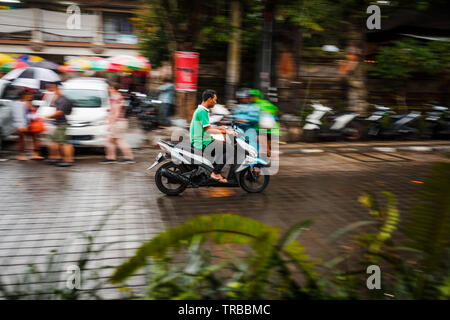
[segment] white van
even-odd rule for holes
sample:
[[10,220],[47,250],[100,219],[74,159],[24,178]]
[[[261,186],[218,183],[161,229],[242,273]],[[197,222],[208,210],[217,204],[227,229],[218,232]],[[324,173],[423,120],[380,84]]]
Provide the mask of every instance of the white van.
[[[102,147],[106,144],[107,130],[107,118],[110,106],[108,90],[108,86],[105,80],[100,78],[74,78],[66,81],[62,84],[61,91],[64,95],[74,103],[74,106],[71,114],[66,116],[69,126],[66,133],[71,143],[76,146]],[[54,113],[56,108],[50,107],[55,95],[47,93],[44,102],[37,112],[42,116],[46,116]],[[48,121],[47,126],[46,134],[52,133],[54,126]]]
[[18,98],[14,94],[14,90],[11,90],[10,82],[5,80],[0,79],[0,151],[2,148],[2,141],[6,140],[11,139],[11,136],[15,134],[15,129],[13,125],[13,116],[12,112],[13,104],[13,99]]

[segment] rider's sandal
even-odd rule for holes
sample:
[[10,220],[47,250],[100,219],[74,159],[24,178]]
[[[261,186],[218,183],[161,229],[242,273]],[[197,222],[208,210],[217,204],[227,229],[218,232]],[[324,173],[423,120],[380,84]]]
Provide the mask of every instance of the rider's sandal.
[[30,159],[33,160],[42,160],[45,158],[37,154],[33,154]]
[[210,176],[211,179],[215,181],[223,183],[227,183],[227,179],[223,177],[217,178],[213,178],[215,177]]

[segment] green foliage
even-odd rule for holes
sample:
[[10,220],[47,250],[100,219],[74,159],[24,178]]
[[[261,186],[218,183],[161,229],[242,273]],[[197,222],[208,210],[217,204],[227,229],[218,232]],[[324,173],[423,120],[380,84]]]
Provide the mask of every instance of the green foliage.
[[370,209],[370,214],[381,220],[383,222],[379,228],[379,232],[375,234],[366,234],[358,237],[362,244],[367,247],[368,260],[372,263],[376,263],[378,259],[377,254],[381,253],[382,246],[392,237],[392,233],[396,230],[399,219],[399,213],[397,209],[397,199],[391,192],[383,192],[383,194],[387,199],[387,204],[386,208],[382,209],[371,195],[367,194],[362,195],[359,199],[360,203],[361,203]]
[[441,163],[434,166],[432,174],[424,183],[422,192],[419,195],[420,202],[414,207],[406,222],[404,232],[409,239],[405,245],[421,252],[420,268],[416,274],[418,284],[414,292],[414,296],[419,299],[426,298],[429,294],[433,296],[437,294],[435,287],[442,282],[444,277],[448,271],[450,258],[449,252],[450,244],[450,163]]
[[445,300],[449,300],[450,298],[450,275],[448,276],[447,276],[443,282],[444,283],[440,286],[438,288],[441,294],[440,299]]
[[[362,265],[385,262],[391,266],[392,270],[388,273],[384,273],[387,280],[384,285],[385,292],[393,292],[395,297],[399,299],[436,299],[448,297],[449,279],[448,275],[450,255],[450,163],[439,163],[434,166],[430,176],[423,185],[422,191],[418,197],[420,201],[413,208],[405,220],[405,224],[401,230],[408,239],[403,246],[396,246],[391,234],[396,230],[399,219],[395,197],[387,192],[383,193],[387,198],[387,207],[382,210],[374,197],[366,194],[360,197],[360,202],[370,209],[370,213],[380,222],[379,232],[360,235],[355,237],[365,250],[366,254],[361,261]],[[403,259],[406,255],[410,259]]]
[[395,42],[393,46],[387,46],[381,47],[378,51],[375,59],[376,63],[370,66],[369,70],[373,76],[388,80],[394,89],[403,89],[407,80],[413,77],[414,74],[421,73],[433,74],[434,73],[441,73],[448,69],[448,52],[442,49],[449,47],[445,42],[423,42],[411,39],[404,40]]
[[[111,283],[119,283],[124,281],[147,263],[147,258],[151,257],[153,262],[159,264],[156,275],[151,278],[150,287],[157,290],[150,294],[150,298],[161,297],[172,298],[176,297],[205,298],[213,298],[219,296],[223,298],[257,299],[290,298],[304,296],[321,296],[316,281],[318,276],[315,272],[313,264],[305,253],[305,249],[294,239],[300,234],[301,230],[309,225],[311,221],[304,221],[294,226],[286,233],[280,236],[279,230],[252,219],[230,214],[217,214],[194,218],[183,224],[165,231],[141,246],[133,257],[117,268],[111,279]],[[231,259],[227,259],[223,265],[211,266],[211,256],[198,248],[200,243],[211,243],[221,244],[241,244],[249,245],[252,250],[252,254],[244,260],[240,260],[230,253]],[[188,248],[191,252],[188,264],[184,270],[169,265],[173,257],[167,254],[177,252],[183,248]],[[301,271],[306,282],[304,286],[300,285],[295,281],[288,264],[296,266]],[[201,288],[211,288],[215,282],[218,291],[206,291]],[[299,289],[294,292],[282,289],[288,287],[295,287]],[[224,276],[227,272],[232,274],[231,278],[225,281]],[[175,295],[166,295],[168,291]],[[194,293],[204,292],[198,296]]]
[[[219,60],[226,60],[226,45],[230,41],[233,28],[229,16],[229,2],[222,0],[205,1],[199,0],[190,1],[184,0],[163,1],[159,0],[144,0],[140,7],[136,24],[139,34],[141,51],[151,58],[152,65],[159,67],[162,61],[167,61],[174,50],[199,51],[203,59],[213,57]],[[252,46],[258,37],[253,29],[256,18],[259,23],[258,17],[253,9],[258,7],[254,4],[250,9],[243,12],[243,28],[248,31],[243,34],[243,48],[247,49],[248,45]]]
[[[372,232],[354,235],[360,250],[344,253],[334,250],[332,258],[322,263],[313,262],[305,252],[305,248],[296,240],[312,222],[304,220],[283,233],[278,229],[255,220],[231,214],[217,214],[197,217],[161,233],[142,245],[130,259],[115,269],[109,282],[121,284],[140,268],[146,267],[149,275],[149,284],[144,298],[153,299],[386,299],[382,292],[391,293],[397,299],[450,299],[450,250],[450,163],[435,164],[430,176],[425,182],[417,204],[413,208],[400,231],[409,239],[399,247],[393,237],[400,220],[396,197],[391,192],[384,192],[384,205],[372,194],[364,194],[359,197],[359,202],[368,208],[371,220],[357,221],[331,234],[325,244],[329,246],[345,235],[362,227],[375,227]],[[61,264],[62,256],[55,251],[48,258],[46,270],[41,271],[31,264],[28,273],[12,288],[0,283],[0,290],[7,299],[31,298],[36,299],[65,299],[100,298],[96,292],[106,284],[99,281],[91,291],[53,287],[61,278],[56,267]],[[87,265],[91,258],[106,248],[93,249],[94,240],[107,221],[110,213],[105,216],[93,235],[83,234],[87,244],[77,263],[83,277],[89,276]],[[365,285],[367,277],[366,267],[373,264],[382,266],[383,290],[367,290]],[[121,290],[137,297],[125,285]],[[42,287],[35,287],[33,283],[42,283]]]

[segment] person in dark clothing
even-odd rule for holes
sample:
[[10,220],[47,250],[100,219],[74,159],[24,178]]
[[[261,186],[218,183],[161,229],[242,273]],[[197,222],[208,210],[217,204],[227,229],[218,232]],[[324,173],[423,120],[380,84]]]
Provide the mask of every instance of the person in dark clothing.
[[[71,114],[72,110],[72,102],[62,94],[57,85],[52,83],[47,85],[47,89],[55,94],[51,107],[55,107],[56,112],[46,117],[48,119],[53,119],[54,121],[55,128],[53,132],[50,136],[51,141],[48,147],[49,149],[49,163],[64,167],[72,166],[74,162],[73,156],[74,154],[74,149],[73,145],[69,143],[69,140],[66,134],[66,131],[69,125],[66,116]],[[63,159],[61,159],[60,150],[62,151]]]

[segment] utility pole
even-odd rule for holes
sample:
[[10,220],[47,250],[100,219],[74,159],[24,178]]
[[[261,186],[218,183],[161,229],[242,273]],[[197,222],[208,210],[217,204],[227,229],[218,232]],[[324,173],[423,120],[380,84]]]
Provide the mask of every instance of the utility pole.
[[234,99],[235,91],[240,79],[241,51],[241,36],[242,14],[242,3],[238,0],[233,0],[231,3],[231,20],[233,29],[232,34],[232,39],[228,46],[228,59],[227,63],[226,86],[226,103],[229,104]]
[[275,0],[267,0],[265,4],[263,15],[264,20],[263,21],[262,47],[261,50],[261,63],[259,67],[259,83],[257,83],[257,87],[261,90],[264,95],[268,93],[270,85],[271,77],[272,47],[273,20],[275,8]]

